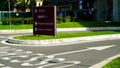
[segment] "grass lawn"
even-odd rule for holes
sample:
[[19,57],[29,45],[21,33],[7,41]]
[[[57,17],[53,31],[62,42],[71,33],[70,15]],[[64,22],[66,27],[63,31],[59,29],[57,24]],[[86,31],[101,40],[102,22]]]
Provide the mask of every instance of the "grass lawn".
[[115,59],[110,62],[101,68],[120,68],[120,57],[119,57]]
[[[116,22],[112,23],[114,22],[109,23],[103,22],[99,22],[95,21],[97,22],[89,21],[80,21],[76,22],[67,22],[61,23],[57,23],[57,28],[76,28],[89,27],[120,27],[120,22]],[[33,25],[12,25],[11,28],[14,29],[32,29],[33,27]],[[8,25],[1,25],[0,23],[0,30],[6,29],[10,29],[10,26]]]
[[[18,29],[16,30],[25,29],[32,29],[33,25],[11,25],[11,29]],[[0,30],[7,30],[8,29],[9,31],[10,27],[9,25],[0,25]]]
[[62,33],[62,32],[57,34],[56,37],[56,38],[53,36],[39,35],[34,36],[34,35],[20,36],[14,37],[15,39],[28,40],[39,40],[52,39],[66,38],[78,37],[89,36],[101,35],[112,34],[120,34],[119,30],[118,32],[116,31],[95,31],[93,32],[66,32]]
[[74,28],[87,27],[120,27],[120,22],[114,22],[108,23],[101,21],[103,22],[99,21],[80,21],[76,22],[71,22],[59,23],[57,24],[57,28],[69,28],[76,27]]

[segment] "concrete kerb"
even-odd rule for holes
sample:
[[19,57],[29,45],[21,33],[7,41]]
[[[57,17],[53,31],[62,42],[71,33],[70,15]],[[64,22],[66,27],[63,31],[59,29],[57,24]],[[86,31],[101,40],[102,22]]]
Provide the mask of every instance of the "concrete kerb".
[[94,65],[88,68],[102,68],[102,66],[103,66],[110,62],[114,59],[118,57],[120,57],[120,54],[117,55],[112,57],[111,57],[101,62]]
[[7,42],[11,43],[12,44],[23,44],[19,46],[25,45],[28,46],[29,46],[33,45],[32,46],[36,45],[39,46],[57,46],[61,45],[59,46],[63,45],[74,44],[79,43],[90,42],[97,41],[101,41],[115,39],[120,39],[120,34],[113,34],[109,35],[105,35],[93,36],[83,37],[69,38],[56,39],[44,40],[20,40],[12,38],[15,36],[13,36],[8,38]]
[[34,31],[31,29],[27,29],[23,30],[0,30],[0,34],[15,34],[28,33],[32,33]]

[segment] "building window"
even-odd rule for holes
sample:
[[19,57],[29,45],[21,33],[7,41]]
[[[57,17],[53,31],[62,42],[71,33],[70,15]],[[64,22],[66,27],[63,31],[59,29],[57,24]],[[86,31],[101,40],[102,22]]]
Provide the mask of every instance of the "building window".
[[94,6],[94,0],[83,0],[82,6],[83,4],[83,9],[92,9]]

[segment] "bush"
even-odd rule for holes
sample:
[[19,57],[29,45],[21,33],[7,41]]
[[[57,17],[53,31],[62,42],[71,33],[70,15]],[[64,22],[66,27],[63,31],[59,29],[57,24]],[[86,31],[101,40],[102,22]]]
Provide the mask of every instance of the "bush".
[[31,16],[30,18],[24,18],[24,24],[33,24],[33,20]]
[[77,21],[77,17],[72,17],[72,21],[74,22]]
[[71,17],[69,16],[65,16],[64,19],[65,22],[70,22],[71,21]]
[[8,18],[4,18],[6,19],[2,20],[2,25],[9,25],[9,19]]
[[19,25],[23,23],[23,18],[11,18],[11,24],[15,25]]
[[[32,24],[33,22],[32,18],[11,18],[11,24],[14,25],[29,24]],[[9,18],[5,18],[2,22],[2,25],[9,25]]]
[[62,17],[59,17],[58,15],[57,19],[57,23],[62,23],[63,21]]

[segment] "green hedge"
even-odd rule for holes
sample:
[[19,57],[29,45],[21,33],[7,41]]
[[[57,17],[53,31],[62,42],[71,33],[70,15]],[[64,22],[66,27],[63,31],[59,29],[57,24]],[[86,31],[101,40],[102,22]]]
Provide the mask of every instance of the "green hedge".
[[2,20],[2,25],[9,25],[9,19],[8,18],[4,18],[4,20]]
[[[11,24],[14,25],[29,24],[32,24],[33,22],[32,18],[11,18]],[[2,25],[9,25],[10,23],[9,22],[9,18],[4,18],[2,21]]]

